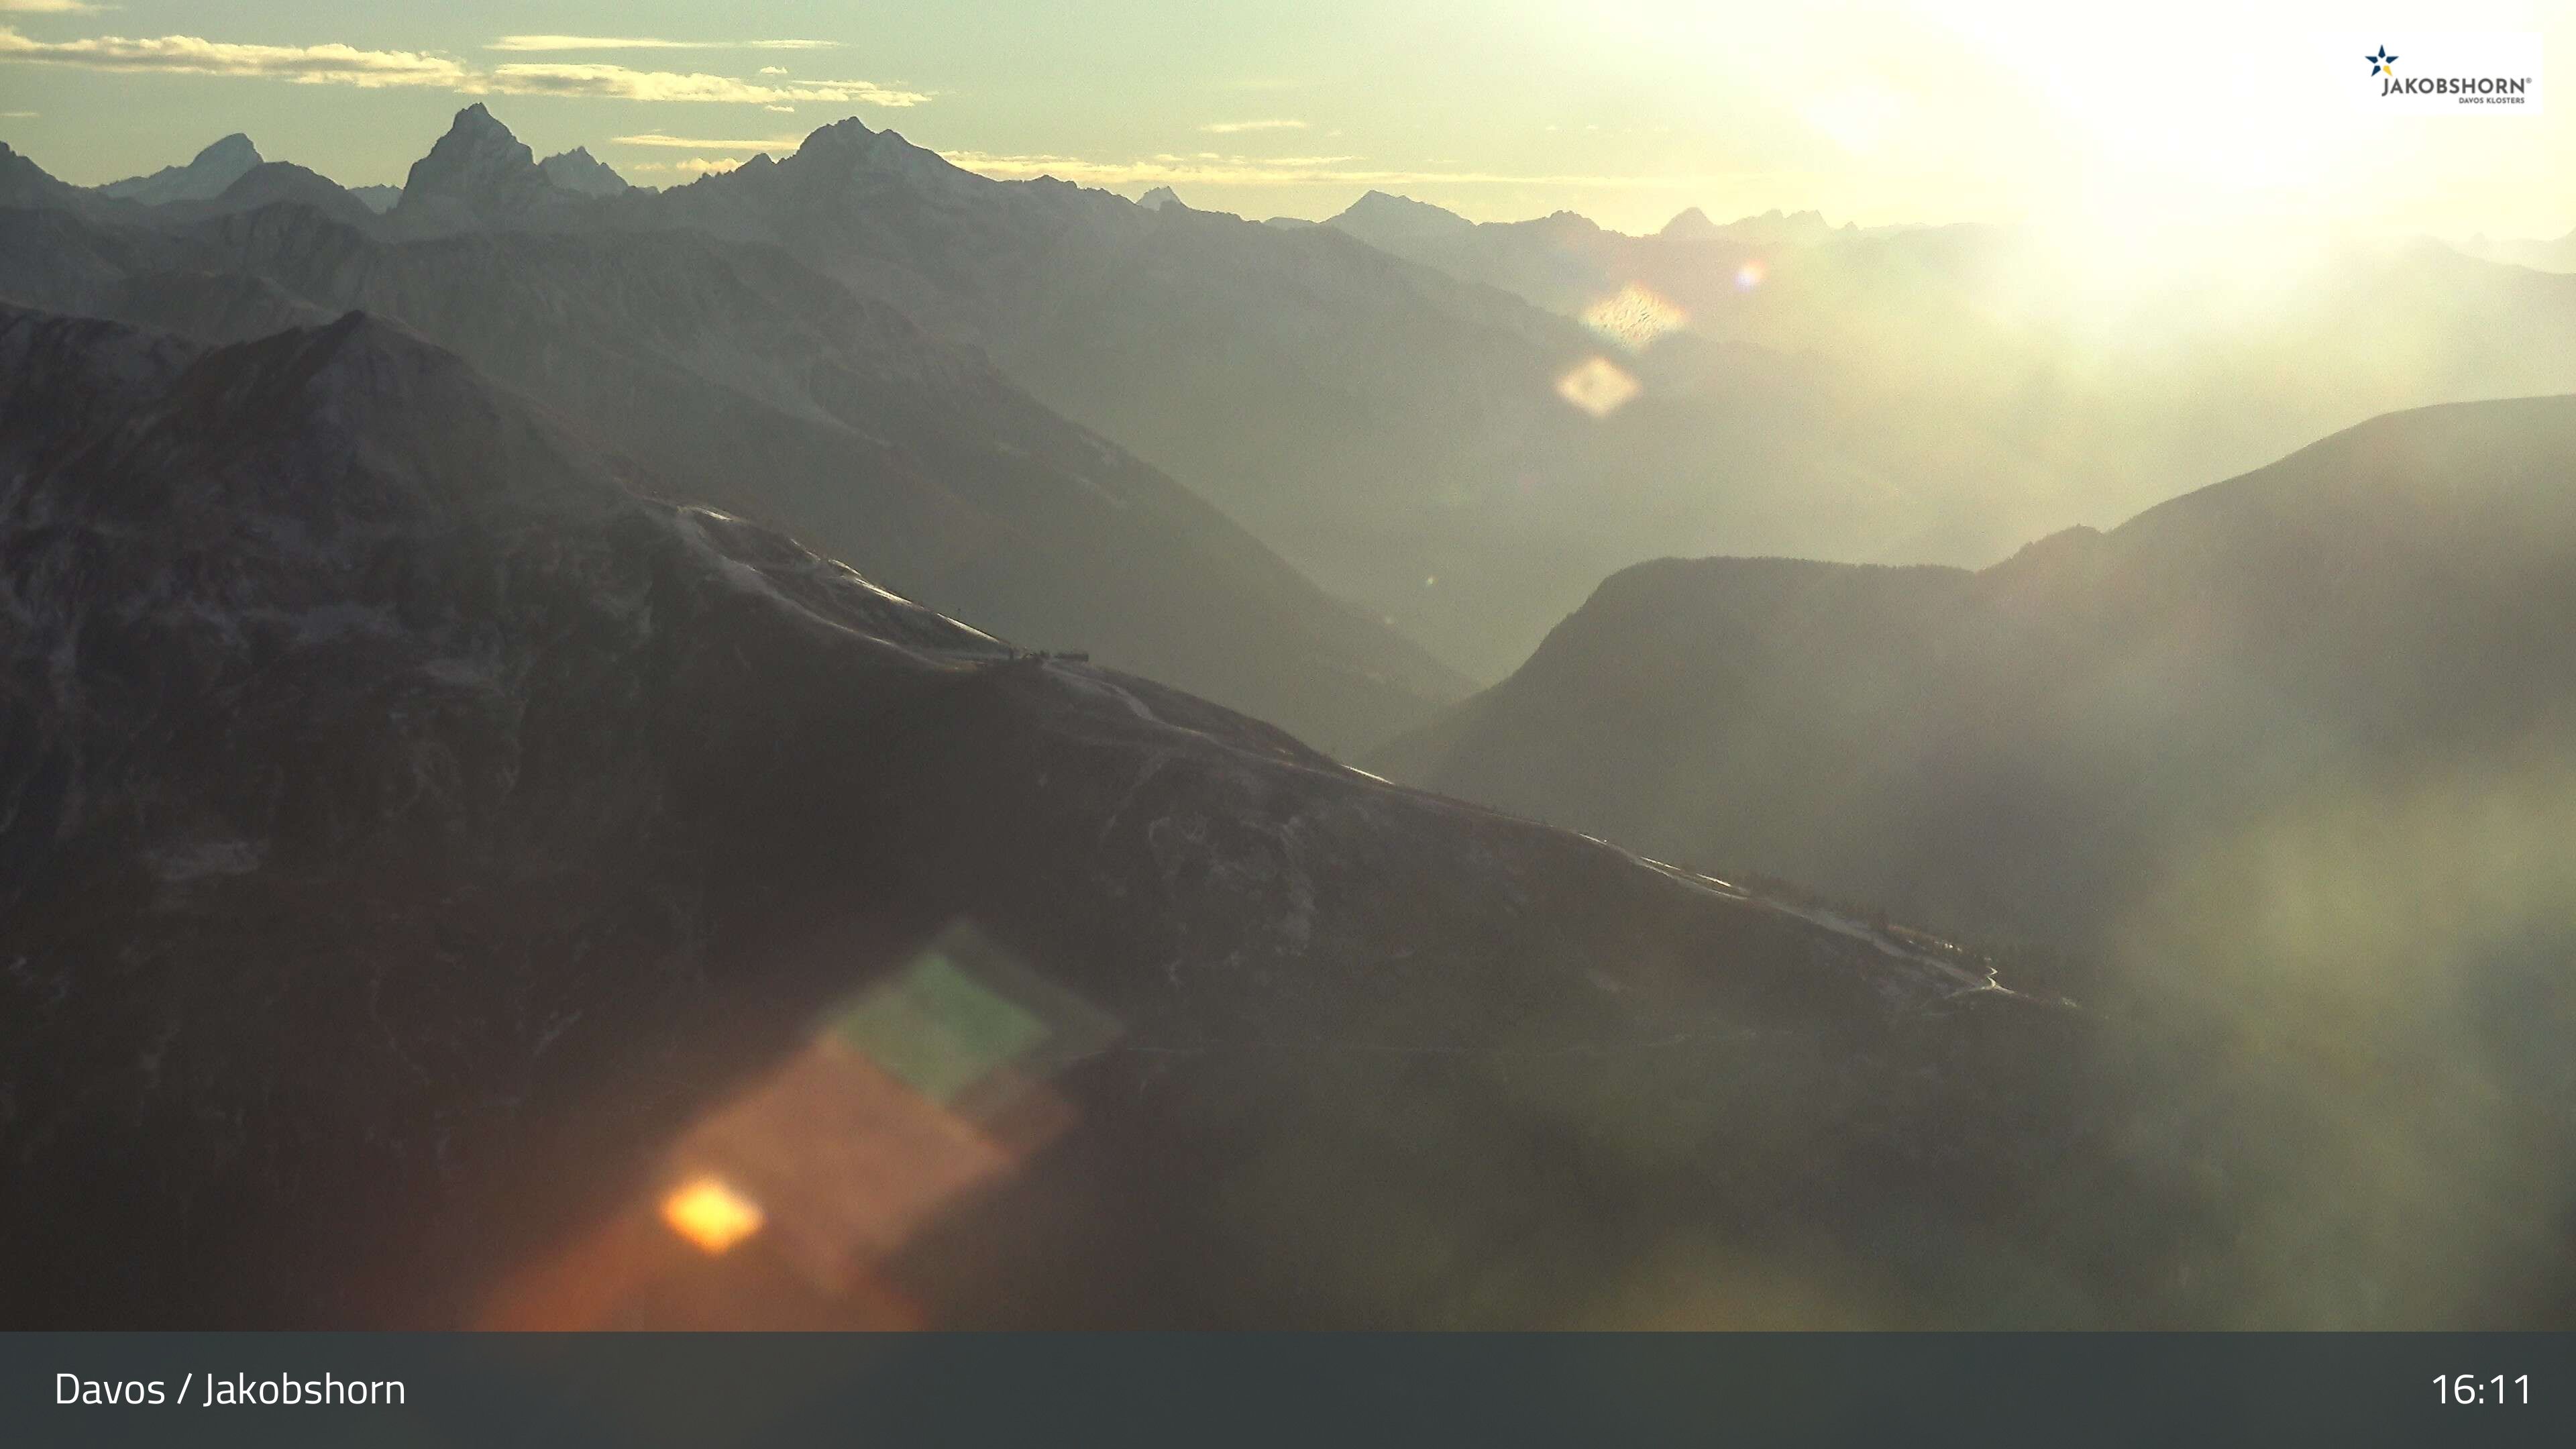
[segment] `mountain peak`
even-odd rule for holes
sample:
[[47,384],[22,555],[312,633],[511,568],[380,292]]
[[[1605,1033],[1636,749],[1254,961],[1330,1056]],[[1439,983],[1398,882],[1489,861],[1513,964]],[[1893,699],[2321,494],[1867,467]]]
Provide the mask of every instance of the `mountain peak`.
[[217,196],[264,161],[247,134],[237,132],[225,136],[205,147],[186,165],[165,167],[151,175],[126,178],[97,188],[100,195],[151,204],[185,200],[206,200]]
[[631,189],[630,184],[614,170],[591,155],[584,146],[548,157],[538,163],[538,169],[554,186],[584,196],[613,196]]
[[1817,209],[1790,213],[1774,208],[1757,216],[1747,216],[1715,229],[1716,234],[1756,246],[1804,246],[1826,241],[1834,235],[1834,229]]
[[896,178],[907,184],[950,184],[970,175],[933,151],[914,144],[896,130],[872,130],[854,116],[821,128],[809,134],[798,151],[785,164],[808,185],[833,185],[857,174]]
[[246,133],[235,132],[218,139],[201,150],[188,165],[192,168],[223,167],[246,169],[261,164],[263,159]]
[[450,153],[515,152],[534,165],[533,154],[506,125],[493,116],[484,104],[476,102],[456,113],[449,129],[433,147],[431,157],[438,156],[442,151]]
[[1436,216],[1459,220],[1465,219],[1436,205],[1398,194],[1370,189],[1346,211],[1345,215],[1372,212],[1418,216]]
[[1715,239],[1721,235],[1721,229],[1699,207],[1691,207],[1674,216],[1657,235],[1675,240],[1696,241]]
[[1471,231],[1475,223],[1433,204],[1372,189],[1340,214],[1325,223],[1372,242],[1432,238]]
[[443,231],[474,229],[495,219],[566,201],[569,191],[540,169],[531,150],[479,102],[458,111],[449,129],[412,168],[393,214],[414,226]]
[[872,140],[877,134],[855,115],[820,127],[808,134],[800,151],[827,150],[837,146],[860,145]]
[[1154,187],[1138,199],[1137,205],[1149,210],[1160,210],[1168,206],[1183,209],[1188,209],[1169,185]]

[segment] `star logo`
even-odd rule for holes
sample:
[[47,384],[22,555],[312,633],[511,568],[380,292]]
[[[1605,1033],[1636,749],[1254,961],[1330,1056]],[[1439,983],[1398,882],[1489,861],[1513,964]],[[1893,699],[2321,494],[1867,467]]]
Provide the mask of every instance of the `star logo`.
[[2372,75],[2393,74],[2393,63],[2399,57],[2386,53],[2384,45],[2378,48],[2378,53],[2364,58],[2373,65]]

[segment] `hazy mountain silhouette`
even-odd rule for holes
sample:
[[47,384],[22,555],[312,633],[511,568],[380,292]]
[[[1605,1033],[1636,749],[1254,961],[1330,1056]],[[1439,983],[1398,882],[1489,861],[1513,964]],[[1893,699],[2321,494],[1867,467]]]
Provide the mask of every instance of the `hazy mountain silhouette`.
[[1606,420],[1586,415],[1557,394],[1562,377],[1613,348],[1574,322],[1396,260],[1325,227],[1281,228],[1175,205],[1155,209],[1058,181],[994,182],[855,118],[816,130],[796,152],[665,192],[587,207],[547,225],[700,230],[721,237],[774,242],[860,293],[885,300],[938,335],[985,349],[1003,371],[1051,406],[1135,450],[1226,510],[1316,580],[1469,669],[1500,673],[1605,571],[1685,535],[1801,548],[1860,534],[1891,540],[1919,526],[1909,491],[1860,458],[1874,437],[1799,361],[1686,341],[1622,363],[1648,380],[1644,395]]
[[152,174],[109,183],[96,188],[104,196],[147,204],[213,199],[264,161],[248,135],[233,133],[207,146],[185,165],[165,167]]
[[1646,283],[1697,306],[1733,287],[1735,269],[1767,247],[1815,244],[1837,235],[1812,211],[1788,219],[1777,211],[1720,226],[1695,207],[1682,212],[1652,237],[1635,237],[1603,228],[1577,213],[1563,212],[1520,222],[1477,223],[1426,202],[1374,191],[1324,224],[1388,252],[1466,280],[1501,288],[1551,311],[1575,315],[1633,283]]
[[2469,255],[2488,260],[2557,273],[2576,272],[2576,230],[2553,239],[2518,239],[2492,240],[2481,236],[2462,246],[2461,250]]
[[[2201,1140],[2230,1181],[2221,1213],[2248,1251],[2236,1290],[2299,1321],[2511,1322],[2507,1301],[2535,1304],[2509,1264],[2528,1254],[2564,1285],[2576,1167],[2567,964],[2576,957],[2576,851],[2576,489],[2576,398],[2448,405],[2382,417],[2243,477],[2172,500],[2107,533],[2068,530],[1979,573],[1758,559],[1661,560],[1615,575],[1511,678],[1373,763],[1387,773],[1712,869],[1785,874],[1883,916],[1986,943],[2033,989],[2067,992],[2121,1025],[2104,1069],[2158,1103],[2137,1144]],[[2452,1251],[2437,1224],[2462,1218],[2503,1251]]]
[[209,217],[245,212],[282,202],[310,208],[340,225],[373,230],[379,214],[358,197],[327,178],[293,163],[269,162],[250,169],[212,198],[159,202],[140,220],[159,228],[181,227]]
[[388,244],[296,208],[276,208],[156,235],[94,227],[66,237],[64,221],[18,212],[0,221],[0,293],[228,341],[365,308],[453,345],[497,377],[584,420],[614,445],[645,457],[684,494],[775,521],[940,607],[971,613],[1035,646],[1076,649],[1255,709],[1329,748],[1352,749],[1383,739],[1463,692],[1463,683],[1387,630],[1319,592],[1198,499],[1114,447],[1046,412],[971,356],[929,339],[885,307],[860,301],[777,252],[678,234],[481,236]]
[[586,147],[577,147],[570,151],[548,157],[537,163],[540,173],[560,189],[591,196],[614,196],[633,189],[627,181],[611,168],[592,157]]
[[1714,240],[1722,234],[1716,224],[1699,207],[1690,207],[1677,214],[1656,234],[1677,241],[1690,242]]
[[362,199],[321,175],[291,163],[263,161],[246,137],[236,134],[210,145],[186,166],[167,167],[153,175],[88,189],[70,186],[0,143],[0,206],[62,211],[128,226],[167,228],[184,226],[212,217],[283,202],[309,206],[343,223],[371,228],[377,212]]
[[[961,917],[1118,1025],[1120,1040],[1060,1078],[1074,1126],[1021,1180],[945,1224],[892,1270],[940,1322],[1060,1324],[2099,1321],[2128,1317],[2211,1242],[2152,1226],[2173,1182],[2095,1151],[2069,1078],[2086,1025],[1942,956],[1654,867],[1601,845],[1367,779],[1248,719],[1110,669],[1032,659],[722,513],[653,501],[663,482],[402,329],[359,315],[213,350],[114,324],[0,310],[0,564],[0,983],[8,1233],[22,1264],[1,1290],[12,1325],[457,1322],[497,1272],[611,1209],[687,1116],[794,1047],[816,1012]],[[2079,1218],[2051,1185],[2079,1181],[2125,1209]]]
[[[0,141],[0,206],[46,208],[83,212],[119,209],[115,200],[73,186],[49,174],[29,158]],[[137,204],[125,203],[126,211],[136,209]]]
[[[2241,470],[2308,438],[2397,406],[2576,389],[2576,282],[2465,259],[2441,247],[2324,252],[2279,279],[2231,280],[2119,254],[2117,240],[2071,252],[2020,228],[1833,229],[1809,212],[1626,237],[1573,214],[1482,226],[1420,203],[1374,193],[1329,226],[1288,228],[1175,206],[1150,208],[1052,180],[998,183],[853,119],[818,129],[793,153],[660,193],[567,190],[517,139],[478,105],[441,136],[382,225],[391,233],[695,231],[728,242],[769,243],[952,343],[978,348],[1039,401],[1143,457],[1224,510],[1318,584],[1480,678],[1504,674],[1605,574],[1675,551],[1982,564],[2068,523],[2108,523],[2195,479]],[[1643,347],[1614,314],[1598,334],[1580,318],[1652,309],[1658,298],[1683,328]],[[2151,299],[2112,316],[2084,278],[2099,273]]]
[[1707,865],[1775,871],[1942,927],[2089,944],[2128,921],[2177,870],[2297,807],[2365,797],[2443,767],[2494,771],[2576,745],[2576,421],[2576,398],[2451,405],[2377,418],[2249,475],[2174,499],[2107,533],[2069,530],[1984,571],[1873,568],[1775,559],[1660,560],[1615,575],[1511,678],[1384,755],[1378,767],[1435,787]]
[[[532,151],[478,102],[459,112],[450,128],[411,169],[400,199],[386,215],[389,223],[406,235],[429,235],[535,222],[599,195],[598,187],[564,185],[540,167]],[[558,174],[575,176],[575,167],[557,165]]]
[[2208,253],[2188,265],[2142,243],[2068,240],[2009,226],[1832,228],[1817,213],[1769,213],[1718,226],[1689,211],[1652,237],[1624,236],[1565,213],[1526,222],[1474,224],[1419,202],[1376,197],[1328,223],[1387,251],[1573,317],[1632,286],[1672,304],[1695,333],[1801,356],[1851,398],[1881,443],[1863,455],[1880,481],[1910,493],[1912,526],[1894,536],[1863,528],[1823,549],[1766,544],[1715,551],[1981,566],[2021,539],[2076,523],[2110,523],[2198,479],[2244,470],[2325,432],[2408,405],[2576,390],[2576,329],[2539,318],[2576,320],[2576,284],[2471,261],[2438,244],[2314,247],[2256,270],[2248,260],[2287,246],[2271,236],[2224,232],[2178,240]]

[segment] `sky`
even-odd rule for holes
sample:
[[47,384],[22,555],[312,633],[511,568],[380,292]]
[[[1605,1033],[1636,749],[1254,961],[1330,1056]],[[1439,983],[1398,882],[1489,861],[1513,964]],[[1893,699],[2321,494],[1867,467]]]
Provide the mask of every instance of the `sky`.
[[2036,221],[2122,228],[2253,221],[2443,235],[2558,236],[2576,228],[2576,91],[2540,113],[2371,114],[2342,93],[2369,49],[2426,29],[2538,31],[2547,58],[2576,57],[2576,4],[2173,3],[2147,10],[2044,3],[1690,3],[1686,0],[1347,0],[1181,5],[1165,0],[913,0],[900,4],[773,0],[445,0],[412,6],[289,0],[0,0],[0,137],[64,180],[91,185],[178,162],[228,131],[347,184],[398,183],[459,107],[480,99],[542,155],[581,144],[637,182],[683,182],[852,114],[997,177],[1051,174],[1133,195],[1167,182],[1191,205],[1253,216],[1328,216],[1375,187],[1491,221],[1574,209],[1621,230],[1649,231],[1690,205],[1720,220],[1776,208],[1862,222]]

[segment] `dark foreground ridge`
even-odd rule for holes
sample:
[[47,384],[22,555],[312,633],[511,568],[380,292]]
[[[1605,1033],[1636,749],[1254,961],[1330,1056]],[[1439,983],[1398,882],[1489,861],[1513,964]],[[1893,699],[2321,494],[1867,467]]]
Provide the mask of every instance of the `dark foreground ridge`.
[[779,1068],[824,1007],[961,928],[1100,1026],[1054,1078],[1061,1130],[885,1249],[879,1278],[937,1324],[2089,1323],[2144,1318],[2194,1253],[2147,1165],[2113,1166],[2073,1064],[2094,1025],[1997,987],[1980,970],[1825,915],[1800,915],[1588,840],[1363,777],[1259,723],[1117,671],[1021,653],[722,512],[656,502],[657,482],[411,333],[362,315],[214,349],[110,323],[0,311],[0,805],[0,1126],[10,1325],[429,1325],[474,1321],[500,1275],[560,1250],[651,1184],[655,1154],[710,1102]]

